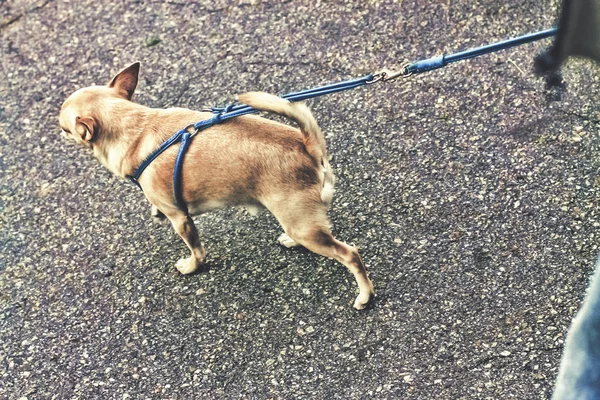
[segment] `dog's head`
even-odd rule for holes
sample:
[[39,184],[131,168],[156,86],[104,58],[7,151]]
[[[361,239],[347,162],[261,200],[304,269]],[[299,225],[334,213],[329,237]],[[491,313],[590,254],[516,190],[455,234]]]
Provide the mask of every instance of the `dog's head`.
[[102,129],[103,113],[106,109],[107,102],[116,101],[131,100],[138,82],[140,63],[136,62],[127,67],[113,77],[107,86],[93,86],[80,89],[69,96],[62,106],[59,118],[62,135],[86,146],[91,148],[91,143],[96,139]]

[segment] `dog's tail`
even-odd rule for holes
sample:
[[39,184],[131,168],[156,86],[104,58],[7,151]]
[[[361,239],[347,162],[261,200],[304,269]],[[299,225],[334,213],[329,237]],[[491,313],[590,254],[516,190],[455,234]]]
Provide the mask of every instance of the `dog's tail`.
[[301,131],[304,137],[304,144],[307,151],[316,162],[322,166],[323,180],[323,188],[321,192],[321,198],[326,204],[330,204],[333,198],[335,177],[332,172],[328,161],[325,140],[324,136],[314,117],[308,108],[304,103],[292,102],[274,95],[262,92],[249,92],[238,96],[239,101],[252,107],[258,110],[272,112],[282,115],[294,121],[298,124]]

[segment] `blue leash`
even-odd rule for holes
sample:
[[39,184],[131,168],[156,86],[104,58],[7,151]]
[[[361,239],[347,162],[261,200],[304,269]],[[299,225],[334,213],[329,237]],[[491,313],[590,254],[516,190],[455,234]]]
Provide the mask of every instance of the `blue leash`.
[[448,55],[445,54],[441,56],[415,62],[406,66],[407,75],[425,72],[440,68],[452,63],[507,49],[553,36],[557,33],[557,28],[552,28],[546,30],[522,36],[497,43],[484,46]]
[[452,54],[447,54],[406,64],[398,71],[392,71],[385,69],[375,74],[374,80],[390,81],[400,76],[405,77],[430,71],[444,67],[448,64],[507,49],[546,38],[556,35],[558,28],[554,27],[546,30],[524,35],[496,43],[475,48]]
[[[557,32],[557,27],[521,36],[497,43],[452,54],[435,57],[406,64],[398,71],[391,71],[387,69],[360,78],[287,94],[280,97],[295,102],[352,89],[380,81],[390,81],[401,76],[405,77],[441,68],[451,63],[476,57],[554,36]],[[258,110],[244,104],[224,106],[210,109],[215,115],[211,118],[189,125],[178,131],[145,159],[129,178],[134,183],[141,189],[139,179],[144,170],[163,152],[172,145],[180,141],[181,143],[175,164],[173,181],[175,198],[179,208],[187,213],[187,206],[182,196],[182,166],[185,154],[193,137],[199,132],[212,126],[243,115],[258,112]],[[193,132],[188,131],[193,128]]]

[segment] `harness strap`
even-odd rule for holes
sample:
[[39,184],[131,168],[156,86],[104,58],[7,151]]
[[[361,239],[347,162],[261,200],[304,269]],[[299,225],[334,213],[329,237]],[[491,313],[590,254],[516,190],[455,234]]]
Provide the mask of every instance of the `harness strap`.
[[191,141],[192,134],[186,131],[181,138],[181,142],[178,154],[176,160],[173,178],[174,193],[177,204],[179,208],[187,213],[188,209],[186,204],[183,198],[182,191],[182,166],[185,154],[188,148]]
[[181,136],[187,131],[184,129],[178,131],[145,159],[139,167],[135,170],[133,175],[128,178],[141,189],[142,189],[139,183],[139,179],[144,170],[150,165],[152,161],[156,158],[169,147],[175,143],[180,140]]
[[196,132],[194,134],[202,130],[221,122],[221,115],[216,115],[209,119],[198,122],[178,131],[172,136],[164,142],[144,160],[129,178],[135,184],[141,189],[139,182],[139,178],[147,167],[161,154],[168,148],[179,141],[186,132],[188,132],[188,128],[194,127]]
[[[141,189],[139,182],[139,178],[147,167],[161,154],[169,147],[181,140],[181,142],[175,165],[173,182],[175,199],[178,206],[181,210],[187,213],[188,209],[182,195],[181,172],[184,156],[191,142],[191,138],[200,131],[208,128],[223,121],[248,112],[239,113],[234,113],[237,115],[229,115],[223,118],[223,114],[216,114],[211,118],[189,125],[178,131],[172,136],[164,142],[153,152],[148,156],[129,178],[134,183]],[[187,130],[192,127],[194,128],[194,133],[191,133]],[[253,108],[251,112],[257,112]]]

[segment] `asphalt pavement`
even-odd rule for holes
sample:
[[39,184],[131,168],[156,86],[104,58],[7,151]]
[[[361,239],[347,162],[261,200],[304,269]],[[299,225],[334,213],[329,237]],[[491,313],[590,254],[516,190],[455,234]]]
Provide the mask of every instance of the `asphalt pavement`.
[[169,225],[152,221],[148,204],[138,188],[109,174],[87,151],[59,137],[58,114],[63,100],[78,87],[107,83],[114,73],[135,60],[142,63],[141,79],[134,100],[148,106],[200,108],[226,104],[249,89],[283,93],[365,75],[384,67],[400,67],[404,62],[480,45],[553,26],[558,2],[545,0],[363,1],[38,1],[0,0],[0,399],[172,399],[217,398],[275,399],[547,399],[551,394],[568,325],[580,305],[598,250],[600,179],[600,91],[597,66],[585,60],[571,60],[562,68],[567,89],[550,91],[531,73],[533,58],[550,40],[451,65],[441,70],[321,98],[308,102],[326,135],[338,189],[330,212],[336,237],[359,247],[378,295],[372,308],[360,313],[350,306],[357,292],[353,277],[339,264],[301,249],[284,249],[276,241],[281,229],[269,213],[253,216],[231,208],[195,218],[208,252],[205,272],[181,277],[173,264],[188,251]]

